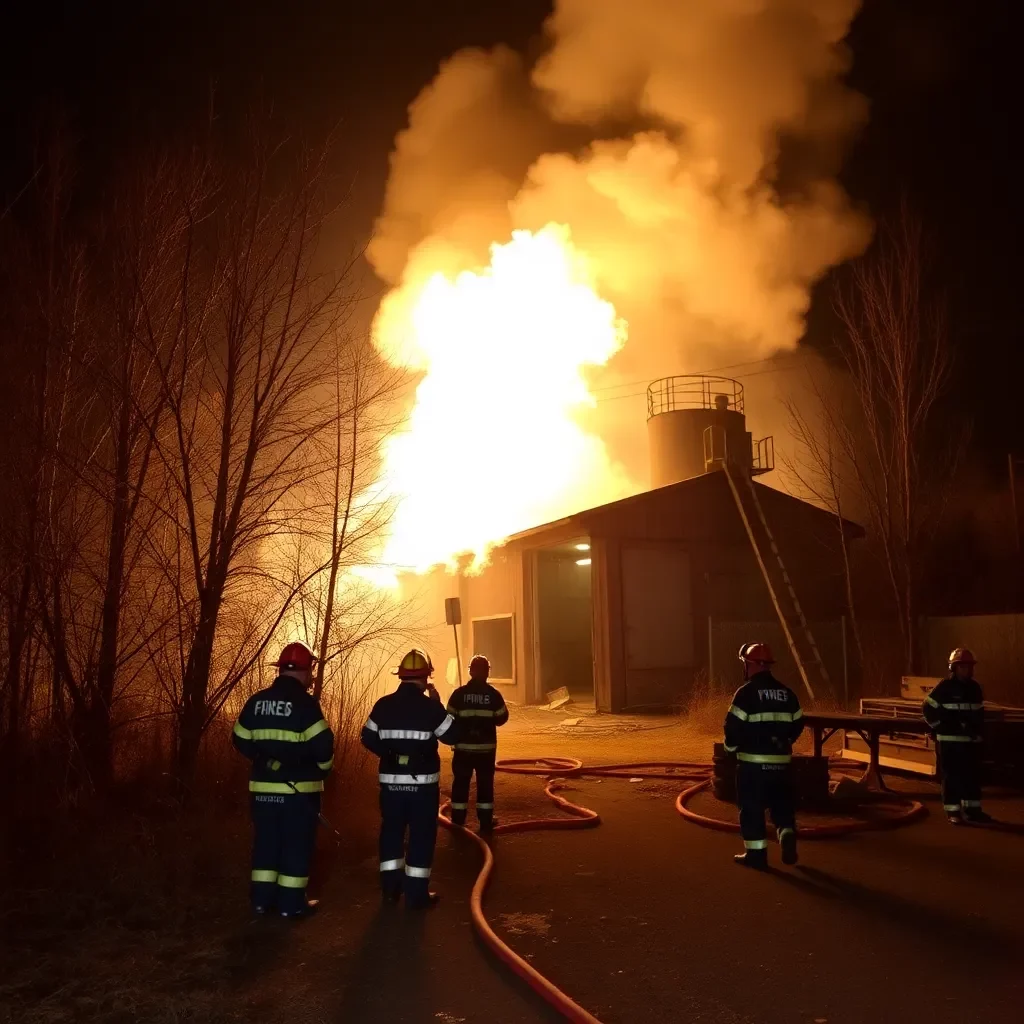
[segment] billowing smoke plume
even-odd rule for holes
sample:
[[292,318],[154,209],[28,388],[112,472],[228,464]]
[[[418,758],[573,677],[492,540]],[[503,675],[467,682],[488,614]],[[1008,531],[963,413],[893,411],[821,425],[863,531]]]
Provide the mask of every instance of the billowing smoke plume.
[[[385,203],[369,252],[376,271],[393,287],[378,315],[376,337],[383,352],[396,364],[423,371],[430,361],[408,326],[410,311],[430,275],[487,266],[489,247],[522,227],[536,232],[551,222],[568,226],[574,246],[587,256],[597,292],[628,322],[628,340],[607,366],[590,376],[597,387],[763,357],[798,344],[813,283],[830,267],[859,252],[868,241],[869,225],[849,204],[834,177],[848,139],[865,115],[864,101],[841,84],[848,58],[843,42],[859,0],[558,0],[545,28],[549,46],[534,66],[506,48],[461,51],[450,59],[410,107],[408,128],[397,137]],[[620,424],[625,403],[609,402],[588,420],[620,458],[644,427],[632,406],[629,429]]]
[[[863,102],[839,83],[847,60],[841,41],[859,4],[852,0],[561,0],[546,27],[553,46],[530,74],[511,50],[464,51],[451,58],[410,108],[410,127],[397,139],[386,202],[369,254],[379,274],[394,285],[438,269],[449,271],[485,262],[489,243],[506,240],[511,226],[537,228],[550,220],[570,225],[575,241],[598,261],[600,284],[629,322],[636,347],[722,350],[726,343],[741,357],[793,346],[800,336],[810,286],[827,268],[859,251],[866,242],[865,222],[852,212],[830,174],[847,135],[863,118]],[[544,152],[559,133],[551,121],[590,127],[597,141],[581,152]],[[609,125],[627,123],[646,129],[616,140],[603,139]],[[788,144],[798,162],[784,178],[780,157]]]

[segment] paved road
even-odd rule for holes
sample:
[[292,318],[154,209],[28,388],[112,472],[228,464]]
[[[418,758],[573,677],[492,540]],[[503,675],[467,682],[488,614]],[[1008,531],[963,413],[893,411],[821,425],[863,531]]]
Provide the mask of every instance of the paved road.
[[[910,1022],[1021,1021],[1024,1003],[1024,901],[1020,873],[1024,835],[953,829],[936,816],[903,830],[802,845],[803,867],[760,874],[731,865],[737,839],[680,822],[669,800],[635,795],[626,784],[579,782],[581,801],[601,811],[605,827],[592,834],[539,835],[508,840],[488,909],[496,915],[513,910],[549,915],[553,944],[526,937],[517,946],[607,1024],[648,1020],[740,1022]],[[994,812],[1024,820],[1022,803],[989,801]]]
[[307,922],[290,924],[273,919],[253,923],[234,956],[239,965],[237,988],[245,1019],[267,1024],[452,1024],[485,1021],[489,1024],[518,1024],[525,1021],[554,1022],[562,1019],[507,972],[499,968],[478,943],[470,924],[469,894],[480,867],[480,854],[470,839],[440,833],[432,884],[445,895],[441,905],[427,914],[408,913],[401,907],[382,907],[378,897],[377,857],[373,851],[355,869],[342,874],[339,868],[325,880],[322,873],[314,892],[322,898],[322,912]]
[[[601,811],[605,824],[595,831],[504,836],[495,843],[499,867],[488,900],[488,914],[517,949],[607,1024],[663,1022],[885,1024],[1021,1021],[1024,1004],[1024,888],[1021,877],[1024,831],[954,830],[937,816],[903,830],[804,845],[802,866],[760,875],[732,865],[737,839],[691,826],[679,818],[667,793],[643,792],[627,783],[582,781],[576,787],[580,801]],[[239,987],[255,1021],[511,1023],[555,1019],[521,985],[495,966],[471,935],[466,898],[479,858],[465,840],[445,835],[439,846],[435,877],[447,900],[426,918],[380,911],[373,895],[374,865],[370,857],[354,875],[329,879],[323,890],[327,912],[297,930],[254,933],[250,967],[262,957],[267,968],[246,971]],[[538,780],[502,778],[505,794],[521,806],[537,798]],[[1024,823],[1024,801],[990,800],[991,811]]]

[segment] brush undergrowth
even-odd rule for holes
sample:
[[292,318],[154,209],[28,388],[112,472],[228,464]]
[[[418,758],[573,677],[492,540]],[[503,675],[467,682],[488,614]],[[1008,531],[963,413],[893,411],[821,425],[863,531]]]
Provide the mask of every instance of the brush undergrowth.
[[[257,950],[247,902],[250,838],[246,785],[247,765],[229,750],[205,765],[202,782],[186,809],[158,793],[168,786],[139,772],[106,800],[63,800],[43,787],[21,786],[14,801],[0,809],[4,825],[0,849],[0,1024],[132,1024],[136,1022],[208,1024],[247,1020],[244,992],[255,961],[265,962],[269,951]],[[321,829],[311,888],[328,884],[331,873],[371,849],[377,789],[365,762],[356,758],[330,783],[323,808],[343,836],[341,844]]]

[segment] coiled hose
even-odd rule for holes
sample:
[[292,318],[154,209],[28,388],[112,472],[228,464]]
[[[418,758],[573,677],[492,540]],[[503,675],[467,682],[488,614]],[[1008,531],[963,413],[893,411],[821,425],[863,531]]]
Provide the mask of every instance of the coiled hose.
[[[675,806],[679,814],[695,824],[722,831],[739,832],[738,823],[697,814],[686,806],[691,799],[711,784],[711,766],[707,763],[672,761],[657,761],[586,766],[579,759],[560,757],[497,760],[496,770],[503,773],[549,777],[544,793],[568,817],[530,819],[498,825],[492,830],[495,835],[542,830],[573,830],[597,827],[602,822],[598,813],[558,795],[559,784],[569,778],[587,777],[656,779],[688,782],[676,799]],[[462,826],[454,824],[447,814],[451,804],[447,800],[440,809],[439,822],[444,828],[467,835],[482,849],[483,863],[472,890],[470,902],[473,927],[486,946],[536,993],[567,1020],[579,1024],[598,1024],[602,1023],[522,958],[495,933],[483,913],[483,900],[494,866],[494,857],[489,845],[482,837]],[[906,806],[899,815],[871,822],[851,821],[800,827],[798,833],[801,839],[831,838],[859,831],[887,828],[907,824],[924,814],[926,808],[919,802],[894,796],[879,798]]]

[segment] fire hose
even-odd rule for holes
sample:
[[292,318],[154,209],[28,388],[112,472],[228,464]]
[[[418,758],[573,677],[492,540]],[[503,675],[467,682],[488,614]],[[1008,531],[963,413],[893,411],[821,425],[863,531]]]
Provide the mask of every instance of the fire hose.
[[[493,834],[504,834],[544,830],[575,830],[597,827],[602,821],[596,811],[574,803],[557,794],[560,784],[570,778],[588,777],[680,781],[689,783],[678,795],[674,807],[683,818],[701,826],[722,831],[739,832],[738,823],[699,814],[687,806],[692,798],[711,785],[710,764],[694,762],[658,761],[586,766],[575,758],[548,757],[532,759],[501,759],[496,764],[496,770],[510,774],[548,776],[545,795],[570,817],[562,818],[536,818],[496,825]],[[483,911],[483,900],[494,868],[494,855],[487,841],[463,826],[456,825],[446,814],[451,802],[446,801],[440,809],[439,822],[446,829],[469,836],[481,848],[483,863],[471,892],[470,905],[473,927],[484,944],[540,997],[573,1024],[602,1024],[599,1020],[521,957],[494,932]],[[905,808],[900,814],[877,821],[850,821],[800,827],[798,833],[801,839],[831,838],[854,832],[894,827],[910,823],[926,812],[921,802],[893,796],[879,799],[900,804]]]

